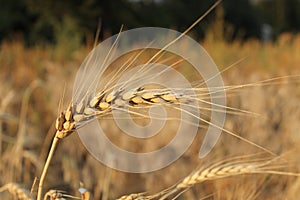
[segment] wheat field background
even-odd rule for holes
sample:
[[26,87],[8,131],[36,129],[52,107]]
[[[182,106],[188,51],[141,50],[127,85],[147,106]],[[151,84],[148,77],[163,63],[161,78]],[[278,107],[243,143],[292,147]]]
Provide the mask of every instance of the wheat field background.
[[[55,132],[54,124],[57,114],[61,111],[58,106],[63,95],[63,104],[61,109],[65,109],[71,99],[74,77],[82,61],[91,49],[92,45],[87,44],[71,52],[64,49],[64,46],[39,46],[28,48],[23,45],[21,40],[2,42],[0,52],[0,93],[0,186],[13,182],[17,183],[30,190],[36,177],[40,174]],[[234,156],[240,156],[254,154],[260,152],[257,148],[224,133],[211,153],[201,161],[198,157],[198,152],[202,137],[198,136],[186,153],[176,162],[164,169],[155,172],[143,174],[130,174],[116,171],[106,167],[92,157],[81,143],[79,137],[75,134],[62,140],[57,149],[50,167],[44,186],[44,191],[51,189],[63,190],[72,195],[79,195],[78,190],[81,182],[92,194],[94,199],[113,199],[126,194],[146,191],[150,193],[157,192],[174,184],[186,176],[199,165],[207,164]],[[248,110],[260,114],[251,116],[235,115],[227,115],[225,128],[234,132],[250,140],[283,156],[287,163],[283,170],[300,173],[300,77],[289,77],[280,82],[272,81],[267,85],[257,85],[247,88],[242,88],[228,96],[228,103],[231,107]],[[300,35],[283,34],[275,42],[263,44],[255,40],[227,42],[213,37],[208,37],[200,42],[211,56],[221,70],[241,59],[245,59],[221,74],[226,85],[237,85],[251,83],[276,77],[300,75]],[[258,175],[245,175],[205,182],[197,185],[182,195],[179,199],[298,199],[300,187],[300,177],[260,174]],[[0,199],[13,199],[12,195],[7,192],[0,192]],[[114,135],[119,130],[111,130]],[[32,193],[36,194],[36,184]]]

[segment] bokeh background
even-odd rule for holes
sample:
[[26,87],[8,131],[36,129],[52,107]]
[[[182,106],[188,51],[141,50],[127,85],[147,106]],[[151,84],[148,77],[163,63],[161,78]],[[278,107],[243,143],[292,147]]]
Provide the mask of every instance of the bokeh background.
[[[30,190],[35,178],[39,176],[54,135],[54,122],[58,113],[66,106],[71,99],[74,76],[84,58],[93,47],[95,39],[101,41],[119,32],[122,25],[124,30],[146,26],[158,26],[183,31],[208,9],[215,1],[181,0],[129,0],[101,1],[94,0],[78,1],[1,0],[0,13],[0,139],[0,186],[13,182],[17,183]],[[228,115],[225,128],[235,132],[279,154],[284,154],[291,165],[284,167],[287,171],[300,172],[299,148],[300,144],[300,78],[291,76],[300,75],[300,0],[225,0],[215,10],[192,30],[189,35],[202,44],[221,70],[241,59],[244,60],[222,74],[226,85],[246,84],[277,77],[290,76],[279,81],[272,81],[266,85],[258,84],[230,93],[228,100],[230,106],[261,114],[252,116]],[[156,172],[145,174],[129,174],[116,171],[107,168],[96,160],[87,152],[75,133],[60,143],[50,167],[45,184],[45,191],[52,189],[65,190],[68,194],[77,195],[81,181],[96,199],[113,199],[125,194],[147,191],[150,193],[157,192],[175,183],[191,172],[196,166],[237,155],[257,154],[258,150],[231,136],[223,134],[213,152],[203,160],[199,160],[197,155],[202,138],[197,138],[183,157],[169,167]],[[300,179],[296,177],[261,175],[252,175],[206,182],[193,188],[183,195],[182,199],[257,199],[297,199],[300,188]],[[0,192],[0,199],[13,199],[12,195],[7,192]],[[100,26],[100,38],[95,38],[96,32]],[[63,104],[59,108],[59,103],[63,96]],[[36,191],[36,185],[32,188]]]
[[[70,43],[71,38],[73,43],[79,45],[93,38],[99,22],[101,23],[101,39],[117,33],[120,29],[121,25],[124,25],[124,29],[128,29],[146,26],[156,26],[175,29],[181,31],[183,31],[213,3],[213,0],[204,1],[190,0],[185,1],[181,0],[127,0],[105,1],[87,0],[89,1],[75,1],[69,0],[61,2],[48,0],[44,1],[34,0],[22,1],[24,0],[1,0],[0,17],[0,40],[16,38],[21,39],[28,45],[39,45],[43,43],[57,44],[58,43]],[[254,38],[263,40],[276,39],[282,32],[291,32],[295,33],[300,30],[300,15],[299,11],[300,3],[298,0],[242,0],[238,1],[230,0],[225,0],[218,9],[221,16],[224,21],[224,31],[227,40]],[[212,26],[212,22],[216,13],[214,12],[209,16],[192,31],[197,38],[203,38],[209,26]]]

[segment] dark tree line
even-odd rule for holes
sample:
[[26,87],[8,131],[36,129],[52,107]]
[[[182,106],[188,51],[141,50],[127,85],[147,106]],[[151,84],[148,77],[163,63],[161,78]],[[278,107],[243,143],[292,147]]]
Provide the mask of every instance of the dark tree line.
[[[185,29],[214,3],[214,0],[104,0],[66,0],[62,1],[58,0],[0,0],[0,40],[17,37],[22,37],[27,44],[34,45],[35,43],[46,42],[54,43],[69,39],[75,39],[83,42],[87,35],[96,33],[97,24],[101,21],[102,34],[107,33],[114,34],[118,32],[122,24],[127,29],[145,26],[157,26],[176,29],[182,31]],[[261,38],[261,28],[263,24],[269,24],[273,29],[275,36],[285,31],[289,31],[296,32],[300,30],[300,0],[223,0],[222,5],[223,11],[224,27],[232,27],[232,33],[229,39],[233,39],[237,37],[247,38],[251,37]],[[214,22],[215,16],[215,10],[196,29],[195,35],[200,38],[204,36],[206,28]]]

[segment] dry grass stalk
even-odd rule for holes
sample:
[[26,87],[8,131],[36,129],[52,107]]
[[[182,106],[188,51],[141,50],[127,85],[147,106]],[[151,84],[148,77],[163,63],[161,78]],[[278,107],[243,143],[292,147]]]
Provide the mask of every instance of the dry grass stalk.
[[[10,151],[5,152],[2,157],[3,166],[2,164],[0,167],[0,171],[5,171],[5,167],[6,168],[14,169],[6,173],[7,178],[11,179],[12,180],[19,180],[21,179],[20,175],[23,168],[23,163],[22,163],[24,155],[24,143],[26,134],[27,126],[26,119],[28,112],[28,107],[29,101],[33,91],[34,90],[40,85],[40,81],[33,81],[27,89],[26,89],[22,99],[22,103],[20,113],[18,131],[15,144],[12,146]],[[28,151],[27,154],[28,156]]]
[[[2,118],[6,119],[4,118],[10,119],[15,117],[5,112],[5,110],[7,106],[13,98],[15,94],[14,94],[15,92],[13,91],[11,91],[3,97],[0,102],[0,119]],[[2,127],[3,125],[1,121],[0,126],[0,157],[2,157],[2,146],[3,138]]]

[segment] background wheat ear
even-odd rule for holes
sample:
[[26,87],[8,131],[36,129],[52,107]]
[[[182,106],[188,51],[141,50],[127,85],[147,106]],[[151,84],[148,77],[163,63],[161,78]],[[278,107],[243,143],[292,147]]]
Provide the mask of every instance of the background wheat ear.
[[30,196],[30,191],[29,191],[26,189],[25,189],[18,184],[16,183],[9,183],[5,185],[0,188],[0,193],[6,191],[7,191],[12,194],[15,198],[15,199],[22,200],[32,200],[32,198]]
[[180,181],[176,184],[166,189],[152,195],[146,195],[146,193],[139,193],[121,196],[118,200],[144,200],[155,199],[164,200],[169,198],[176,199],[185,192],[196,185],[202,183],[206,181],[217,181],[217,180],[235,176],[259,174],[271,174],[289,176],[296,177],[300,177],[300,173],[297,173],[286,171],[285,168],[287,164],[287,161],[278,156],[277,157],[263,158],[260,156],[256,157],[250,156],[252,157],[241,156],[243,157],[238,157],[228,158],[224,160],[218,162],[212,163],[207,163],[207,167],[202,166]]

